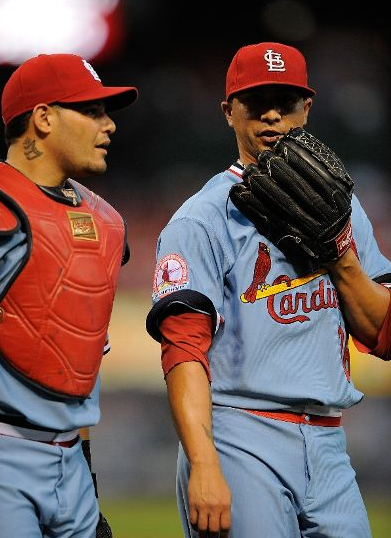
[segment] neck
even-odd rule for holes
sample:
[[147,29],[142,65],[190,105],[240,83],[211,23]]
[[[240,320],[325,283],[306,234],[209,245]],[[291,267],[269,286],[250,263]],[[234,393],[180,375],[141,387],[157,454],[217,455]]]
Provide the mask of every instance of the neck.
[[47,160],[44,160],[41,152],[30,152],[26,150],[20,151],[20,149],[13,146],[10,146],[7,156],[6,163],[20,172],[30,180],[38,185],[52,187],[62,185],[66,178],[64,177],[47,162]]
[[240,154],[239,157],[237,160],[238,163],[244,167],[251,163],[257,164],[257,159],[251,156],[252,155],[242,157]]

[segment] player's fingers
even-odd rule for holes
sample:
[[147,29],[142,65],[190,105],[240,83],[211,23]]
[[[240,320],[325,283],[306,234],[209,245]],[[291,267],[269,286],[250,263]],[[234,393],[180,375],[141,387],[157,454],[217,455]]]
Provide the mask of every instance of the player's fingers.
[[209,530],[206,530],[202,531],[198,531],[198,534],[199,538],[221,538],[222,534],[221,536],[220,532],[213,532]]
[[199,538],[208,538],[209,528],[209,521],[208,514],[206,510],[198,512],[198,520],[197,524],[199,536]]
[[192,529],[198,533],[199,538],[208,538],[207,534],[209,529],[208,526],[208,521],[209,519],[207,510],[190,504],[189,511],[189,518]]
[[197,532],[198,530],[198,511],[195,507],[190,504],[189,509],[189,518],[190,524],[193,530]]
[[219,538],[220,528],[220,513],[219,511],[215,512],[212,511],[209,515],[208,524],[208,532],[209,530],[208,538]]
[[229,509],[222,512],[220,518],[220,538],[228,538],[231,525],[231,510]]
[[221,514],[209,514],[207,528],[204,528],[204,524],[198,525],[199,538],[228,538],[231,523],[230,512],[228,511]]

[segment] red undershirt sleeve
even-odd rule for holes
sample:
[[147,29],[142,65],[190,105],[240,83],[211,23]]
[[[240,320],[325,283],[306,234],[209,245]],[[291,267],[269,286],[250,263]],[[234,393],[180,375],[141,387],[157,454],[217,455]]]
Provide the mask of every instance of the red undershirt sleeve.
[[211,344],[212,338],[212,322],[211,317],[205,314],[193,312],[187,312],[182,314],[169,316],[162,321],[159,328],[162,336],[161,347],[162,352],[161,354],[162,366],[165,377],[173,367],[184,362],[196,361],[202,364],[207,374],[209,381],[211,381],[209,365],[207,354]]
[[355,338],[352,338],[358,350],[365,353],[369,353],[386,361],[391,360],[391,296],[390,299],[390,303],[382,326],[378,335],[377,345],[372,349],[370,349],[362,344]]

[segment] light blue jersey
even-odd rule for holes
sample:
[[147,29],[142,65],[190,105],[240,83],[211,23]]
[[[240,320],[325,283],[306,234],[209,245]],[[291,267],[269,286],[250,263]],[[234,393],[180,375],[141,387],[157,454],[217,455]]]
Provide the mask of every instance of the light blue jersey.
[[48,430],[61,432],[74,430],[84,427],[96,425],[100,419],[99,396],[100,382],[99,377],[92,392],[86,400],[63,400],[33,389],[0,365],[0,423],[2,419],[2,415],[23,417],[27,419],[30,424],[41,427]]
[[[220,405],[261,410],[302,409],[307,405],[324,407],[326,414],[350,407],[360,401],[363,395],[355,387],[350,377],[347,344],[348,337],[336,290],[325,269],[314,273],[299,273],[273,244],[257,232],[253,224],[239,212],[229,199],[229,190],[234,183],[240,181],[241,167],[234,164],[230,169],[213,177],[200,191],[184,203],[160,234],[157,247],[157,267],[155,275],[153,298],[155,303],[170,294],[186,289],[198,292],[209,298],[223,321],[214,337],[208,356],[211,370],[213,403]],[[369,221],[357,198],[353,196],[352,226],[354,239],[363,268],[371,278],[391,272],[391,263],[380,253]]]

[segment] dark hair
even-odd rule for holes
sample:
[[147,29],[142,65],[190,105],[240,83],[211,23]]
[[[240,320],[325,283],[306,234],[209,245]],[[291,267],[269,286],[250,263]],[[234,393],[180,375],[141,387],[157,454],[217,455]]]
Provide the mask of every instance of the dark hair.
[[11,145],[19,138],[24,134],[27,129],[29,120],[33,111],[29,111],[18,116],[11,120],[9,124],[5,128],[5,132],[4,136],[7,147]]

